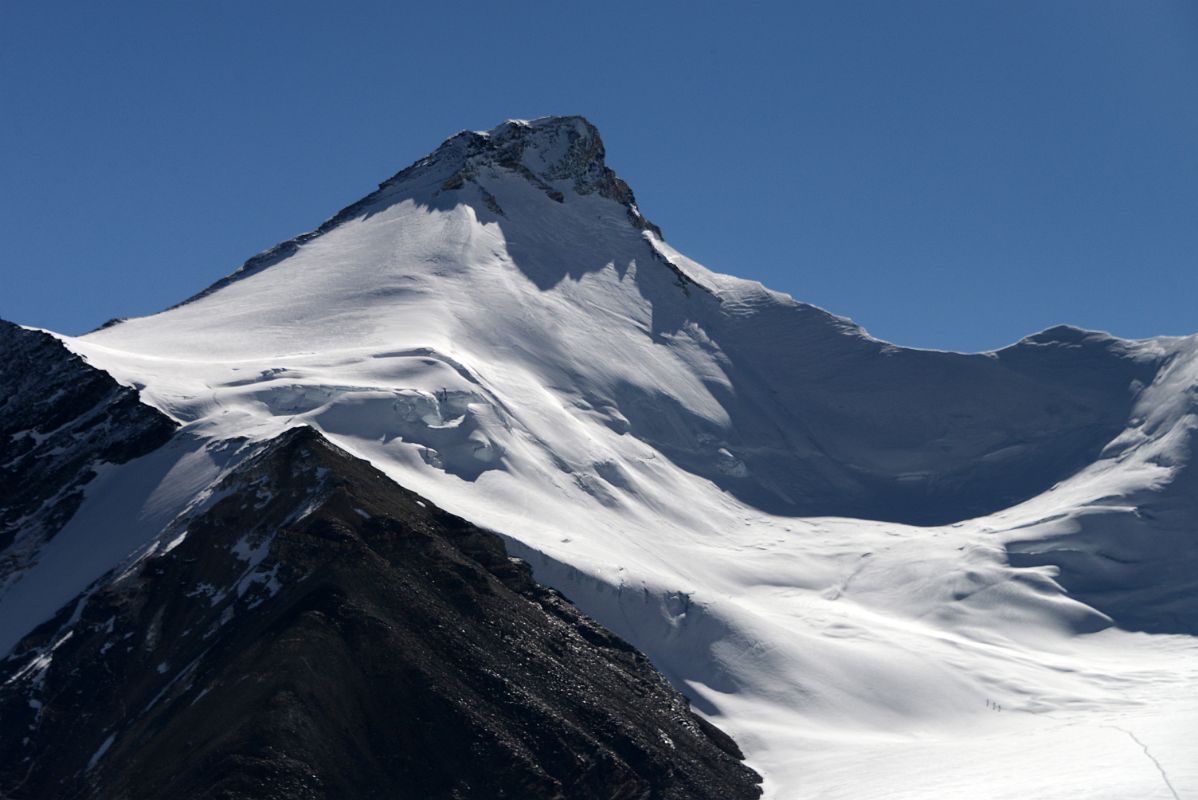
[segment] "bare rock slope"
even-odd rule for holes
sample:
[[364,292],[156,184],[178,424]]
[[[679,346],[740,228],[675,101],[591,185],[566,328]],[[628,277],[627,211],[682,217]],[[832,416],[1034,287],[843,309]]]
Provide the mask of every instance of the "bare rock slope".
[[732,740],[699,718],[639,652],[579,613],[563,596],[534,583],[525,564],[507,556],[501,539],[433,506],[304,427],[255,447],[218,487],[218,499],[192,518],[183,537],[116,576],[26,638],[0,670],[0,796],[16,798],[432,798],[755,798],[758,781]]

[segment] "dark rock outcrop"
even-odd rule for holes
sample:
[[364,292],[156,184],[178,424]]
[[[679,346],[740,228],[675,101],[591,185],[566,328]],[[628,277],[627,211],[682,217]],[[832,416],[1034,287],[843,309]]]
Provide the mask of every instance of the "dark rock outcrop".
[[501,539],[433,506],[303,427],[264,445],[225,478],[215,500],[191,518],[186,532],[26,637],[18,657],[0,665],[0,794],[9,798],[674,798],[681,800],[756,798],[758,780],[729,738],[699,718],[643,655],[581,614],[561,595],[536,584],[524,563],[508,557]]
[[141,403],[135,390],[120,385],[108,374],[90,366],[47,333],[28,329],[0,320],[0,588],[34,553],[37,547],[53,536],[74,514],[83,498],[83,488],[95,475],[95,468],[104,463],[123,463],[145,454],[165,443],[175,431],[175,423],[155,409]]

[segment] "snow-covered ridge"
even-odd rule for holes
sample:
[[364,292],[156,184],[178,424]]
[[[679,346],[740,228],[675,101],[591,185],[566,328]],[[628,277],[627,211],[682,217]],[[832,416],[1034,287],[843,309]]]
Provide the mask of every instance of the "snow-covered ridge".
[[[990,796],[1151,796],[1161,778],[1119,728],[1137,731],[1183,791],[1198,779],[1169,732],[1196,719],[1191,705],[1166,721],[1162,698],[1194,695],[1195,447],[1198,338],[1128,341],[1060,326],[993,353],[971,355],[907,349],[875,340],[850,322],[749,281],[712,272],[672,249],[648,226],[607,165],[601,141],[588,122],[571,117],[506,123],[488,132],[459,134],[312,233],[278,246],[184,305],[64,342],[204,439],[267,438],[304,423],[444,508],[504,534],[544,579],[643,650],[704,709],[734,733],[776,797],[894,796],[986,796],[988,752],[1031,764],[1026,774],[999,778]],[[1186,635],[1148,636],[1107,627],[1115,624]],[[1052,763],[1082,764],[1088,784]],[[865,756],[882,766],[873,778],[857,769]]]
[[[444,191],[451,192],[472,184],[489,212],[504,215],[493,194],[478,182],[479,171],[498,169],[517,174],[555,201],[564,203],[567,191],[583,195],[595,193],[620,203],[633,226],[661,237],[661,229],[640,215],[631,188],[605,164],[605,148],[597,128],[581,116],[540,118],[532,121],[510,120],[488,131],[463,131],[446,140],[434,152],[381,183],[376,191],[343,209],[316,228],[255,255],[233,273],[184,302],[195,301],[231,283],[280,262],[297,252],[299,248],[350,220],[379,211],[394,203],[428,194],[429,187],[440,184],[430,195],[435,199]],[[100,329],[124,321],[113,318]],[[414,186],[426,191],[413,193]]]

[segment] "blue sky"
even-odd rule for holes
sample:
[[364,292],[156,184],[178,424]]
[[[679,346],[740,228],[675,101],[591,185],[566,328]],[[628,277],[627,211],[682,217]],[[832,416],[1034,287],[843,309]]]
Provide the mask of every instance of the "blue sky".
[[994,348],[1061,321],[1134,337],[1198,332],[1198,3],[1066,2],[587,3],[340,3],[292,2],[6,3],[0,14],[0,317],[75,334],[114,316],[151,313],[202,288],[260,250],[314,226],[459,130],[489,128],[506,118],[579,112],[600,126],[612,166],[632,184],[642,208],[675,246],[714,269],[756,279],[858,321],[876,335],[905,345],[970,350]]

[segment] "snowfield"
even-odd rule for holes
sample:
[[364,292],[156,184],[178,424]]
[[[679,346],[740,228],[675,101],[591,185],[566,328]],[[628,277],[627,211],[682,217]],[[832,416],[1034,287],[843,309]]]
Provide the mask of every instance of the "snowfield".
[[[1069,328],[1053,328],[997,353],[967,355],[909,350],[875,340],[853,323],[756,284],[709,271],[667,246],[604,164],[597,133],[581,118],[549,118],[456,137],[312,234],[265,254],[196,299],[154,316],[125,321],[64,343],[186,427],[173,447],[102,473],[69,528],[0,601],[4,648],[110,569],[182,534],[171,522],[229,467],[222,441],[267,438],[304,424],[450,511],[502,534],[541,579],[639,648],[744,750],[771,798],[1198,798],[1198,479],[1192,464],[1198,420],[1198,338],[1125,341]],[[138,525],[111,531],[115,506],[135,512]],[[103,491],[118,476],[127,488],[119,498]]]

